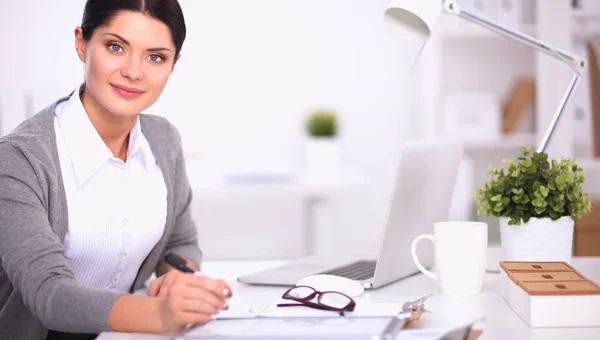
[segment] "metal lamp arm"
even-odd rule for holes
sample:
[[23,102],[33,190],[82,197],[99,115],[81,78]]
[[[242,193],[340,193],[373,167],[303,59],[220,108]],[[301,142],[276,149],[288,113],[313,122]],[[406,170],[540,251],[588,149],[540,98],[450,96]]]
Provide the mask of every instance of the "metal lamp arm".
[[562,61],[571,67],[575,74],[570,83],[565,94],[562,99],[550,125],[537,151],[543,152],[565,107],[573,93],[579,81],[579,78],[586,66],[586,60],[572,55],[526,34],[514,30],[490,21],[466,10],[461,9],[455,1],[451,0],[442,0],[443,9],[447,13],[456,15],[464,19],[495,32],[508,38],[526,45]]

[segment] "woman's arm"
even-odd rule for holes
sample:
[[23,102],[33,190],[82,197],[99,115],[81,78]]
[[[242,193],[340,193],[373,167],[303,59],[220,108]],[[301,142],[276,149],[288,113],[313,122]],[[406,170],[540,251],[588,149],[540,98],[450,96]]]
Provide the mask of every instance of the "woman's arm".
[[162,319],[163,310],[166,298],[153,298],[136,295],[123,295],[117,299],[110,310],[109,321],[110,329],[115,331],[132,332],[161,333],[166,332],[167,328]]
[[[28,157],[34,157],[9,142],[0,142],[0,257],[10,282],[2,282],[3,285],[11,285],[21,295],[24,303],[35,316],[40,319],[46,328],[60,331],[78,333],[98,333],[109,329],[108,324],[109,311],[115,300],[122,294],[114,292],[81,286],[76,280],[65,255],[65,248],[58,236],[52,231],[48,216],[58,211],[46,211],[46,202],[59,199],[57,192],[59,188],[43,189],[33,166]],[[40,173],[44,170],[37,168]]]
[[11,285],[21,295],[26,306],[48,329],[73,333],[98,333],[109,330],[151,332],[166,332],[179,330],[188,323],[206,322],[224,306],[224,301],[229,293],[225,282],[197,276],[188,273],[174,272],[170,275],[174,280],[170,296],[157,298],[129,295],[81,285],[76,280],[65,255],[65,249],[58,236],[52,231],[44,201],[48,199],[57,199],[42,190],[35,172],[25,153],[12,144],[0,141],[0,229],[0,258],[10,281],[1,284]]
[[[192,263],[199,269],[201,267],[202,253],[198,246],[198,241],[197,230],[191,216],[191,210],[192,192],[186,171],[185,159],[181,145],[181,139],[176,129],[171,126],[176,135],[175,140],[175,148],[177,155],[173,172],[173,189],[175,222],[167,243],[165,254],[173,253],[186,258]],[[165,264],[162,258],[155,271],[159,277],[170,268]]]

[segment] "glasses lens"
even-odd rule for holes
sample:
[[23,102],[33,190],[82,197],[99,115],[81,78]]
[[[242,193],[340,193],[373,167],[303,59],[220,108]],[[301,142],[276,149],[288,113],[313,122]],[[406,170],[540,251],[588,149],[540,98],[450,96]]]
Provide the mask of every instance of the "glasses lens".
[[303,299],[309,296],[314,293],[314,290],[310,288],[306,287],[297,287],[293,289],[288,293],[293,297],[299,299]]
[[320,298],[320,303],[324,305],[326,305],[330,307],[341,309],[347,306],[351,303],[351,299],[345,295],[333,292],[328,292],[323,294],[322,294]]

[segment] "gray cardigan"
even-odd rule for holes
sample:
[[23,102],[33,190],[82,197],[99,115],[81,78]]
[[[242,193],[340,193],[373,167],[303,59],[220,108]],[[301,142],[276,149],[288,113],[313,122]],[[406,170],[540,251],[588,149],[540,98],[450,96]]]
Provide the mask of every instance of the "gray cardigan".
[[[76,333],[98,333],[109,330],[108,317],[113,302],[123,294],[85,286],[77,282],[65,256],[64,238],[68,228],[68,211],[57,150],[53,119],[56,104],[67,99],[61,99],[24,122],[12,133],[0,139],[0,339],[45,339],[48,329]],[[162,171],[167,189],[167,217],[163,235],[142,264],[130,292],[139,289],[151,275],[162,266],[165,252],[173,252],[190,258],[200,265],[202,254],[198,248],[196,230],[190,214],[191,189],[186,174],[180,137],[176,129],[164,118],[142,114],[140,118],[141,127]]]

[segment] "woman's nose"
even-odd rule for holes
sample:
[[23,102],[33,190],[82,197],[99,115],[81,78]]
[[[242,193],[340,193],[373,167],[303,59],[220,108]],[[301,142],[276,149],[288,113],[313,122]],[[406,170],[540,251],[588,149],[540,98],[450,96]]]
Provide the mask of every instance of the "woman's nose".
[[131,80],[139,80],[143,78],[143,72],[141,68],[141,64],[140,61],[136,58],[131,58],[121,69],[121,74],[122,76],[130,79]]

